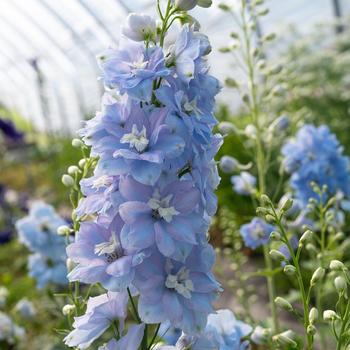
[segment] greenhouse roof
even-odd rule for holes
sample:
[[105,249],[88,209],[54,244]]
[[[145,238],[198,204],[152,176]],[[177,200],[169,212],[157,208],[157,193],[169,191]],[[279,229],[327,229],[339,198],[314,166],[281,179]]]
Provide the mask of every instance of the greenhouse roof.
[[[0,0],[0,69],[1,81],[0,102],[9,108],[18,111],[37,128],[43,130],[58,130],[69,134],[81,126],[81,120],[92,114],[98,108],[102,87],[98,80],[99,72],[95,56],[108,46],[115,45],[120,32],[121,24],[129,12],[138,11],[153,13],[155,1],[132,0]],[[270,12],[260,23],[263,34],[290,23],[295,24],[300,31],[310,30],[314,23],[333,20],[335,0],[266,0]],[[222,79],[232,67],[229,58],[219,53],[218,48],[226,44],[229,33],[233,28],[232,20],[216,7],[222,0],[215,0],[212,9],[197,9],[191,12],[201,21],[204,32],[208,33],[213,47],[210,63],[215,75]],[[350,2],[338,1],[344,14],[350,12]]]

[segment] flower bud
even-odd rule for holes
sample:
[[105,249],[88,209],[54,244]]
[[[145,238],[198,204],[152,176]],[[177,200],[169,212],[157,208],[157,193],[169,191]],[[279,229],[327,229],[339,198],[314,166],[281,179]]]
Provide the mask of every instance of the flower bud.
[[198,6],[205,8],[209,8],[212,4],[212,0],[198,0]]
[[237,133],[237,130],[233,123],[229,122],[221,122],[220,124],[219,122],[218,128],[220,133],[225,136],[230,134],[234,134]]
[[232,173],[238,169],[238,161],[234,158],[230,156],[223,156],[220,160],[219,166],[221,170],[225,173]]
[[65,225],[62,225],[57,228],[57,234],[61,236],[65,236],[70,234],[70,230],[71,231],[69,227]]
[[269,329],[264,328],[260,326],[257,326],[254,330],[250,337],[252,341],[256,344],[260,345],[265,344],[267,343],[271,335],[271,330]]
[[283,270],[286,275],[291,276],[295,275],[296,271],[296,270],[295,266],[291,265],[285,265]]
[[291,330],[288,330],[284,332],[276,335],[273,338],[274,342],[275,341],[281,345],[285,346],[289,346],[296,347],[297,345],[297,343],[293,340],[294,334]]
[[266,194],[262,194],[260,197],[261,202],[266,205],[269,204],[271,204],[271,200],[270,199]]
[[74,165],[70,166],[69,166],[67,171],[69,175],[74,175],[78,173],[80,171],[78,167]]
[[123,34],[130,39],[136,41],[141,41],[154,40],[156,33],[156,22],[151,16],[144,14],[130,13],[126,19],[125,25],[123,26],[122,31]]
[[63,315],[67,316],[68,315],[72,314],[75,310],[75,305],[69,304],[65,304],[67,305],[63,306],[62,311]]
[[310,240],[313,234],[314,233],[310,230],[306,230],[301,237],[299,241],[300,244],[304,244],[306,241]]
[[84,158],[82,159],[80,159],[78,163],[79,167],[82,169],[85,167],[86,161]]
[[271,214],[267,214],[265,217],[265,220],[269,223],[274,223],[275,221],[275,220],[274,216],[270,215]]
[[281,116],[274,120],[274,122],[270,125],[269,130],[269,131],[277,135],[284,131],[289,127],[290,123],[290,121],[288,117],[286,116]]
[[325,310],[323,313],[323,317],[324,321],[325,321],[329,322],[334,320],[338,317],[335,311],[331,310]]
[[272,231],[270,235],[270,239],[272,239],[278,241],[282,238],[281,237],[280,233],[276,231]]
[[309,335],[313,335],[312,336],[316,334],[317,331],[315,326],[311,324],[310,325],[309,324],[307,328],[307,332]]
[[61,179],[62,183],[67,187],[71,187],[74,186],[74,180],[70,175],[66,174],[64,174]]
[[188,11],[193,9],[193,8],[197,6],[198,0],[175,0],[175,7],[180,10],[183,11]]
[[347,268],[346,267],[341,261],[337,260],[332,260],[330,263],[330,269],[334,271],[345,271]]
[[343,276],[339,276],[335,278],[334,283],[336,289],[339,294],[343,294],[345,291],[346,293],[347,285],[346,281]]
[[77,138],[75,138],[71,141],[73,142],[71,143],[73,147],[77,148],[81,148],[84,144],[82,140]]
[[318,310],[314,307],[310,310],[309,315],[309,322],[312,324],[316,323],[315,322],[318,318]]
[[339,241],[343,239],[344,239],[345,236],[343,232],[337,232],[334,237],[334,241]]
[[287,198],[284,202],[281,207],[281,210],[285,212],[289,210],[293,205],[293,200],[291,198]]
[[286,310],[287,311],[293,311],[293,306],[285,299],[281,297],[276,297],[274,301],[276,305],[282,309]]
[[261,10],[256,14],[259,16],[264,16],[268,14],[269,13],[269,9],[266,8]]
[[321,267],[318,267],[313,274],[310,282],[311,286],[313,286],[317,284],[320,280],[322,280],[325,274],[325,269]]
[[221,10],[226,11],[230,11],[231,8],[227,5],[223,3],[220,3],[218,6]]
[[272,259],[279,261],[286,261],[287,259],[283,253],[275,249],[273,249],[269,252],[269,256],[270,255]]
[[256,137],[257,131],[255,126],[251,124],[247,125],[244,131],[244,132],[246,136],[247,137],[251,139],[255,139]]
[[306,249],[311,252],[316,253],[318,252],[316,248],[313,244],[309,243],[306,245]]
[[66,263],[67,271],[69,272],[73,270],[75,266],[75,263],[69,258],[66,259]]
[[239,86],[239,85],[235,79],[228,77],[230,78],[226,78],[225,80],[225,84],[227,87],[234,88],[238,88]]

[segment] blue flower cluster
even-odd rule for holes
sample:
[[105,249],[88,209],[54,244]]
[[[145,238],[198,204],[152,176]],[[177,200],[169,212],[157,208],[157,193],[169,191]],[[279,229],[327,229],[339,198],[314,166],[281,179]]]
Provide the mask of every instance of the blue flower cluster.
[[250,223],[245,224],[240,227],[240,233],[243,239],[246,246],[255,249],[268,243],[270,235],[275,229],[274,225],[267,224],[263,219],[255,217]]
[[343,155],[343,149],[340,145],[335,135],[331,133],[328,127],[324,125],[317,127],[313,125],[304,125],[298,132],[295,139],[290,140],[283,146],[282,151],[284,166],[287,172],[291,174],[290,184],[295,192],[295,197],[305,205],[307,204],[310,198],[314,198],[319,199],[310,186],[310,182],[314,182],[320,186],[327,185],[329,194],[334,195],[337,191],[342,192],[344,196],[348,197],[350,193],[349,158]]
[[44,288],[48,283],[61,284],[63,285],[68,283],[67,277],[65,244],[65,239],[57,234],[57,228],[67,223],[55,212],[53,207],[42,202],[37,202],[32,205],[28,216],[17,221],[16,226],[19,235],[19,239],[32,253],[29,257],[28,263],[30,276],[36,279],[38,288]]
[[[195,336],[189,336],[184,334],[177,339],[175,346],[161,346],[158,350],[178,350],[186,348],[190,348],[192,350],[242,350],[247,349],[249,344],[248,341],[242,341],[242,338],[248,336],[252,331],[252,327],[241,321],[237,320],[231,310],[225,309],[219,309],[216,314],[209,315],[207,325],[204,332],[202,334]],[[173,341],[171,345],[175,344]]]
[[[176,40],[166,51],[157,38],[155,20],[147,15],[130,14],[123,29],[124,35],[117,49],[109,49],[99,57],[103,81],[106,87],[101,110],[95,117],[87,122],[80,134],[85,143],[91,147],[91,155],[99,158],[92,177],[82,180],[80,184],[84,197],[79,203],[76,213],[79,218],[94,215],[95,220],[82,222],[74,243],[68,246],[67,255],[77,265],[68,275],[69,280],[90,284],[100,283],[109,293],[125,293],[128,287],[138,295],[138,312],[142,322],[152,324],[168,321],[174,327],[180,328],[188,334],[195,334],[205,329],[208,315],[213,312],[212,303],[221,288],[211,272],[215,259],[214,249],[207,243],[207,234],[210,221],[216,210],[217,200],[214,192],[220,180],[214,157],[222,143],[221,134],[214,135],[212,130],[216,122],[213,112],[215,96],[221,88],[218,80],[208,74],[206,56],[211,50],[208,38],[187,24],[183,26]],[[82,322],[78,319],[74,325],[75,329],[66,339],[67,345],[85,348],[83,344],[89,343],[97,337],[84,338]],[[112,340],[105,348],[115,348],[116,340]],[[94,319],[86,314],[84,320],[89,323]]]

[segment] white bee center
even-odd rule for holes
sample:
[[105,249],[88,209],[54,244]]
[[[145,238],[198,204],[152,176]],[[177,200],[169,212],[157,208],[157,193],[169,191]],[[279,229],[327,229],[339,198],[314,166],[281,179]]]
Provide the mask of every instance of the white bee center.
[[156,218],[163,218],[169,224],[172,220],[173,216],[177,215],[180,213],[172,206],[170,206],[170,202],[173,196],[174,195],[170,194],[164,198],[160,198],[160,195],[158,190],[156,190],[152,197],[148,202],[149,207],[153,210],[153,216]]
[[175,275],[173,274],[169,274],[166,279],[165,283],[166,287],[170,289],[174,289],[177,293],[181,295],[187,299],[191,299],[191,294],[194,290],[193,282],[189,279],[189,270],[184,267],[182,267]]
[[137,124],[133,124],[131,133],[126,134],[121,138],[120,142],[124,144],[125,143],[129,143],[129,147],[131,148],[135,148],[139,153],[143,152],[147,147],[149,143],[149,140],[147,139],[147,135],[145,126],[142,127],[141,131],[139,131],[136,125]]

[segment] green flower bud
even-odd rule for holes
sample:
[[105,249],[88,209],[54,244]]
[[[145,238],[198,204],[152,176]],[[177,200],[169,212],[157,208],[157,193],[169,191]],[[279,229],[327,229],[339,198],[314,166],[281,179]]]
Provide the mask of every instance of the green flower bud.
[[334,283],[336,289],[339,294],[341,294],[345,293],[347,289],[347,285],[346,281],[343,276],[339,276],[335,278]]
[[75,266],[75,263],[69,258],[66,259],[66,263],[67,271],[69,272],[73,270]]
[[285,265],[283,271],[284,269],[284,273],[289,276],[291,276],[295,275],[296,271],[296,270],[295,266],[291,265]]
[[82,159],[80,159],[78,163],[79,167],[82,169],[85,167],[86,161],[84,158]]
[[74,175],[78,173],[79,172],[80,172],[79,168],[77,166],[73,165],[71,166],[69,166],[67,171],[69,175]]
[[335,311],[331,310],[325,310],[323,313],[323,317],[324,321],[329,322],[334,320],[338,318],[338,316]]
[[283,261],[287,260],[287,259],[283,253],[275,249],[273,249],[269,252],[269,256],[270,255],[272,259],[279,261]]
[[75,310],[75,305],[69,304],[65,304],[67,305],[63,306],[62,311],[63,315],[67,316],[68,315],[72,314]]
[[304,244],[304,243],[312,238],[313,232],[310,230],[306,230],[301,237],[299,241],[300,244]]
[[275,231],[273,231],[272,233],[271,231],[270,238],[271,239],[279,241],[281,238],[281,236],[279,232]]
[[337,260],[333,260],[330,262],[330,266],[329,266],[331,270],[336,271],[345,271],[347,268],[346,267],[341,261]]
[[77,138],[74,138],[72,141],[72,146],[76,148],[81,148],[84,144],[82,140]]
[[269,223],[275,223],[275,217],[269,214],[268,213],[265,217],[265,220]]
[[315,326],[311,324],[309,325],[308,325],[307,329],[307,333],[310,335],[315,335],[317,331]]
[[228,77],[230,78],[226,78],[225,81],[225,85],[231,88],[238,88],[239,86],[239,85],[235,79]]
[[262,40],[265,41],[271,41],[275,39],[276,38],[276,34],[275,33],[271,33],[269,34],[265,36],[264,36]]
[[62,183],[67,187],[71,187],[74,186],[74,182],[75,183],[73,178],[69,175],[68,174],[64,174],[61,179]]
[[286,310],[287,311],[293,311],[293,306],[285,299],[281,297],[276,297],[274,301],[276,305],[282,309]]
[[291,198],[287,198],[283,203],[281,207],[281,210],[285,211],[285,212],[289,210],[292,206],[293,204],[293,200]]
[[284,332],[276,335],[272,339],[281,345],[285,346],[289,346],[296,347],[297,345],[297,343],[293,340],[294,336],[294,333],[290,330],[288,330]]
[[61,236],[65,236],[70,234],[71,230],[68,226],[64,225],[62,225],[57,228],[57,234]]
[[205,8],[209,8],[212,4],[212,0],[198,0],[198,6]]
[[218,5],[219,8],[224,11],[230,11],[231,8],[227,5],[223,3],[222,3]]
[[221,122],[220,124],[219,122],[218,128],[220,133],[225,136],[230,134],[234,134],[237,133],[237,130],[234,124],[230,122]]
[[193,8],[197,6],[198,0],[175,0],[175,7],[180,10],[183,11],[188,11],[193,9]]
[[320,280],[322,280],[325,274],[325,269],[321,267],[318,267],[313,274],[310,282],[311,286],[313,286],[317,284]]
[[314,307],[310,310],[309,315],[309,322],[312,324],[316,323],[315,322],[318,318],[318,310]]

